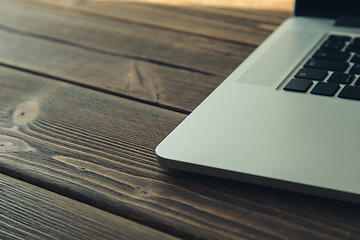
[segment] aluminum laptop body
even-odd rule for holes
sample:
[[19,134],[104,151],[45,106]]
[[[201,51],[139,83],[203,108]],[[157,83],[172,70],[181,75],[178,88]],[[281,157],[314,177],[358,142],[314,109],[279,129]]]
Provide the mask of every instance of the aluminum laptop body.
[[209,96],[167,137],[159,145],[156,150],[159,163],[166,168],[182,170],[279,188],[360,203],[360,101],[337,97],[287,91],[283,89],[294,76],[325,41],[329,35],[346,35],[353,38],[360,37],[360,4],[355,0],[350,1],[298,0],[295,7],[295,15],[287,20],[273,33]]

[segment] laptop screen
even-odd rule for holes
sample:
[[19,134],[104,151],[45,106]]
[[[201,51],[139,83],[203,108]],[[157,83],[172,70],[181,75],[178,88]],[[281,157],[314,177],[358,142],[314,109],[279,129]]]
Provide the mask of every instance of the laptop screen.
[[323,17],[334,18],[345,15],[360,16],[360,0],[296,0],[295,11],[295,16],[306,16]]

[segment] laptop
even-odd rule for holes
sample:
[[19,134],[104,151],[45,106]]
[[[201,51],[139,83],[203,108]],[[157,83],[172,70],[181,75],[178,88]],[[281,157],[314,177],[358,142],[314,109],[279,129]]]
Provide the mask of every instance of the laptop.
[[294,16],[288,19],[275,31],[167,137],[156,148],[157,160],[163,167],[209,175],[347,201],[360,203],[360,0],[296,0]]

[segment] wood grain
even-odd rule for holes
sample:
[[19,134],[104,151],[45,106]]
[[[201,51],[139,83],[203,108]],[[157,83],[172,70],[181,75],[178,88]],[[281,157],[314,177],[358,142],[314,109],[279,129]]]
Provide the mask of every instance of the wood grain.
[[167,171],[158,166],[154,153],[154,149],[161,139],[185,117],[185,115],[90,90],[1,67],[0,72],[0,141],[0,171],[4,173],[50,190],[147,226],[181,238],[192,239],[357,239],[360,235],[360,206],[272,189],[192,174]]
[[43,189],[7,176],[0,174],[0,239],[142,239],[145,235],[147,239],[176,239],[171,236],[111,214]]
[[[108,6],[107,16],[96,12],[102,8],[89,2],[85,4],[58,7],[63,1],[54,1],[50,4],[36,6],[37,1],[28,2],[0,0],[0,33],[1,43],[4,47],[0,48],[0,63],[21,68],[63,81],[70,82],[120,96],[136,99],[183,112],[190,112],[224,80],[284,18],[285,16],[274,18],[275,14],[268,12],[239,11],[241,16],[227,16],[228,11],[221,9],[209,13],[204,10],[129,3],[119,3],[112,7]],[[160,19],[168,17],[169,26],[157,26],[144,16],[144,12],[151,14],[150,19]],[[196,29],[203,29],[202,25],[213,26],[208,32],[219,36],[213,37],[206,34],[198,33]],[[224,39],[220,36],[228,36],[249,31],[247,36],[234,36],[238,41]],[[184,31],[171,28],[171,26],[182,26],[190,31]],[[139,21],[135,22],[127,17],[139,15]],[[91,4],[91,11],[86,8],[87,4]],[[232,33],[222,33],[224,29]],[[173,22],[177,18],[179,22]]]
[[278,10],[282,10],[289,11],[293,10],[294,6],[294,0],[269,0],[265,1],[261,0],[233,0],[229,1],[217,0],[129,0],[92,0],[92,2],[105,2],[103,1],[112,2],[125,2],[144,3],[159,4],[164,5],[175,6],[198,7],[211,7],[222,8],[245,9],[252,8],[257,9]]
[[[206,3],[200,6],[190,3],[182,5],[180,0],[178,6],[165,3],[161,4],[157,4],[140,1],[103,1],[89,0],[85,1],[67,0],[60,1],[44,0],[36,0],[37,3],[42,3],[48,6],[69,8],[84,13],[98,14],[102,17],[108,17],[129,22],[188,33],[205,36],[209,38],[213,38],[253,45],[259,45],[268,34],[269,28],[273,29],[285,19],[291,15],[291,10],[281,11],[262,11],[258,9],[254,10],[243,8],[235,8],[229,4],[223,3],[223,7],[219,8],[206,6]],[[27,0],[22,0],[22,2],[31,2]]]
[[[153,149],[186,115],[160,108],[155,106],[167,107],[182,112],[189,112],[241,62],[289,13],[265,11],[218,8],[179,7],[127,2],[66,1],[12,1],[0,0],[0,63],[10,68],[0,67],[0,172],[106,211],[133,222],[139,224],[185,239],[360,239],[360,207],[356,205],[192,174],[168,171],[158,166]],[[45,212],[45,216],[53,216],[54,229],[65,224],[68,219],[57,216],[69,210],[70,200],[58,208],[58,215]],[[6,220],[5,227],[12,232],[31,231],[23,225],[7,226],[10,220]],[[87,225],[69,213],[69,218],[80,221],[79,229],[89,229]],[[79,203],[77,213],[88,212],[87,207]],[[48,210],[59,200],[46,199]],[[115,234],[115,222],[108,230]],[[140,234],[146,228],[139,228]],[[106,214],[101,213],[101,220]]]

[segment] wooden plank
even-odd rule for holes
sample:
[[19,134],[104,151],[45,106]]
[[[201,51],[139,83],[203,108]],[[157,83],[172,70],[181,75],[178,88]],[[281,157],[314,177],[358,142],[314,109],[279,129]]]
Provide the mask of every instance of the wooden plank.
[[0,174],[0,239],[143,239],[144,235],[148,239],[176,239],[171,236],[120,217],[79,202],[73,200],[43,189],[7,176]]
[[0,62],[22,68],[53,76],[59,79],[75,83],[120,95],[139,99],[160,105],[185,111],[191,111],[255,48],[182,33],[136,25],[131,23],[99,18],[74,13],[70,11],[66,12],[28,5],[10,1],[2,0],[0,11],[0,34],[1,44],[6,47],[0,48]]
[[183,119],[185,115],[90,90],[0,67],[0,168],[1,172],[37,185],[134,221],[181,238],[226,239],[357,239],[360,235],[360,206],[298,194],[192,174],[167,171],[158,166],[153,150],[163,137]]
[[145,101],[150,103],[175,109],[179,111],[190,111],[196,107],[223,79],[222,77],[208,75],[191,71],[168,67],[163,65],[140,60],[132,59],[100,53],[96,53],[70,46],[58,44],[44,40],[34,39],[30,37],[23,36],[0,30],[0,38],[5,47],[0,49],[0,64],[28,70],[43,75],[50,77],[54,80],[69,82],[112,94]]
[[[201,4],[189,1],[188,2],[178,1],[174,4],[163,1],[148,2],[144,1],[105,1],[91,0],[87,1],[67,0],[60,1],[44,0],[37,0],[36,3],[43,3],[48,5],[69,8],[83,12],[99,14],[103,17],[109,17],[140,24],[149,25],[167,29],[210,37],[230,41],[243,43],[258,46],[268,34],[269,28],[273,29],[285,19],[291,15],[291,0],[278,6],[276,13],[268,10],[262,11],[253,11],[246,9],[246,3],[249,7],[249,2],[239,1],[236,9],[236,0],[231,3],[222,2],[217,8],[211,6],[217,4],[207,4],[207,0]],[[286,4],[285,11],[280,11],[283,9]],[[251,22],[249,19],[256,20]],[[27,0],[22,1],[27,3]]]
[[[118,2],[126,2],[143,3],[147,3],[172,6],[207,7],[220,8],[240,9],[238,8],[247,9],[262,9],[273,10],[292,11],[294,7],[295,0],[269,0],[265,1],[261,0],[233,0],[229,1],[217,0],[200,0],[202,1],[196,0],[115,0]],[[91,0],[91,2],[97,1],[100,2],[105,0]],[[68,1],[67,4],[72,2]],[[82,3],[76,3],[79,5]],[[75,2],[71,3],[75,4]]]

